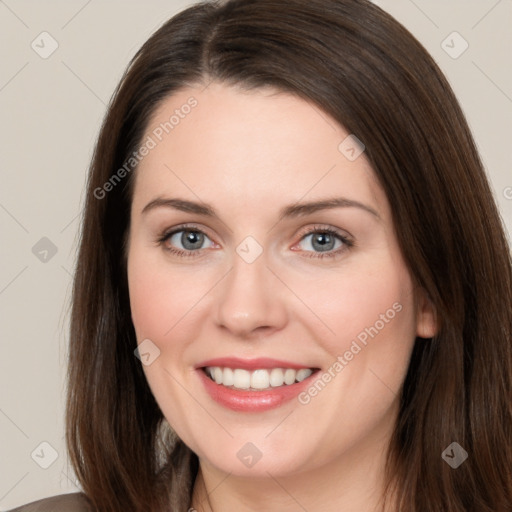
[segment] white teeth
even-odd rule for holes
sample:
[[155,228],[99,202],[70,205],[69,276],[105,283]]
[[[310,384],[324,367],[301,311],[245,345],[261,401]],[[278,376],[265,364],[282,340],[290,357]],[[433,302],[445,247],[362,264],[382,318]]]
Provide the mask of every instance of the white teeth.
[[265,389],[269,387],[269,371],[262,369],[252,372],[251,379],[251,387],[255,389]]
[[278,387],[283,385],[284,381],[284,377],[283,370],[279,368],[275,368],[271,370],[270,375],[270,385],[273,387]]
[[292,369],[286,369],[284,373],[284,380],[285,384],[290,385],[294,383],[295,382],[296,372],[297,374],[296,370]]
[[223,372],[221,368],[217,367],[215,367],[213,373],[213,377],[215,381],[217,384],[221,384],[223,381]]
[[287,368],[289,369],[274,368],[270,370],[260,369],[251,372],[243,369],[238,369],[215,367],[205,367],[207,375],[218,384],[239,389],[249,390],[247,389],[260,390],[267,389],[271,387],[279,387],[285,385],[291,385],[296,382],[300,382],[307,378],[313,373],[313,369],[303,368],[298,370]]
[[230,368],[224,368],[223,372],[222,383],[222,384],[226,386],[230,386],[234,385],[234,373],[232,369]]
[[308,377],[312,374],[312,370],[310,369],[301,369],[297,371],[296,378],[297,381],[300,382],[307,378]]
[[251,384],[251,375],[249,371],[241,369],[235,369],[233,372],[233,387],[240,389],[246,389],[250,388]]

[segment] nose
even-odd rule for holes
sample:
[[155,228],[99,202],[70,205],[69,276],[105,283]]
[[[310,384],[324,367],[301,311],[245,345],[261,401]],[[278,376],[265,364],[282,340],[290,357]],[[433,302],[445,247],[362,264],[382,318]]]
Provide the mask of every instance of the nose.
[[217,290],[215,313],[215,321],[218,326],[230,332],[234,337],[246,339],[256,335],[270,334],[281,329],[286,325],[288,316],[285,303],[286,295],[282,285],[269,268],[265,252],[250,264],[237,254],[234,255],[232,268]]

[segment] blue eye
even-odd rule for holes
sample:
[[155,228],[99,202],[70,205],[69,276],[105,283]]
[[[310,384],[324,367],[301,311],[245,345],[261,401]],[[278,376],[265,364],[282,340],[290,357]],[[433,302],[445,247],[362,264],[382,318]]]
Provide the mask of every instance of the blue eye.
[[306,252],[305,256],[315,258],[334,258],[354,246],[354,242],[333,229],[319,226],[313,228],[308,230],[302,237],[298,245],[302,251]]
[[181,249],[190,250],[195,250],[202,249],[204,244],[205,240],[209,240],[207,236],[203,233],[199,231],[191,230],[181,230],[171,235],[168,239],[171,244],[175,246],[179,243],[182,246]]
[[[163,234],[157,241],[164,245],[166,250],[170,252],[175,253],[181,256],[194,256],[201,250],[213,246],[213,243],[205,233],[196,228],[192,228],[180,227],[182,228]],[[206,246],[204,245],[209,242]]]
[[306,245],[308,246],[307,250],[311,249],[320,252],[332,251],[334,249],[338,249],[342,245],[342,241],[336,236],[330,233],[326,232],[316,232],[306,235],[303,239],[303,241],[310,239]]
[[[333,258],[340,255],[350,248],[354,246],[354,242],[333,229],[319,226],[315,226],[302,235],[300,241],[296,246],[306,257],[317,258]],[[215,247],[216,245],[203,231],[194,226],[180,226],[180,227],[162,234],[157,241],[167,251],[181,257],[192,257],[201,255],[204,249]]]

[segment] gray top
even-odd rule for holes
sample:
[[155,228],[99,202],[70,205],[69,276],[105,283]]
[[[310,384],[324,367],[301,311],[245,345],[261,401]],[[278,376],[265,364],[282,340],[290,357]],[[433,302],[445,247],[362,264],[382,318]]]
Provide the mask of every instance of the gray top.
[[13,509],[8,512],[92,512],[92,509],[88,503],[83,493],[74,493],[72,494],[66,494],[43,499]]

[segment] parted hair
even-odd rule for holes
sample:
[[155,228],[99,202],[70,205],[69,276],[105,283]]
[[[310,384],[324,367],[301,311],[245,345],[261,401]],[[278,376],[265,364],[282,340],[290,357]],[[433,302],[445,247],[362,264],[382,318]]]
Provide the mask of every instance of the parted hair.
[[[378,7],[366,0],[230,0],[195,4],[172,17],[148,39],[132,59],[112,97],[95,148],[89,172],[74,281],[70,332],[66,436],[73,468],[92,507],[100,512],[188,511],[199,458],[172,431],[151,393],[139,360],[134,355],[137,342],[131,318],[126,271],[126,240],[129,229],[132,185],[136,167],[100,197],[98,192],[139,148],[149,120],[162,101],[182,88],[215,82],[251,89],[270,86],[310,101],[365,143],[365,154],[390,204],[398,243],[413,280],[426,291],[435,308],[440,331],[432,339],[416,339],[410,363],[400,395],[400,408],[388,453],[386,472],[388,490],[396,496],[395,510],[410,512],[496,512],[512,510],[512,295],[511,258],[504,227],[465,117],[445,77],[424,48],[403,26]],[[468,453],[468,459],[455,470],[440,455],[454,441]]]

